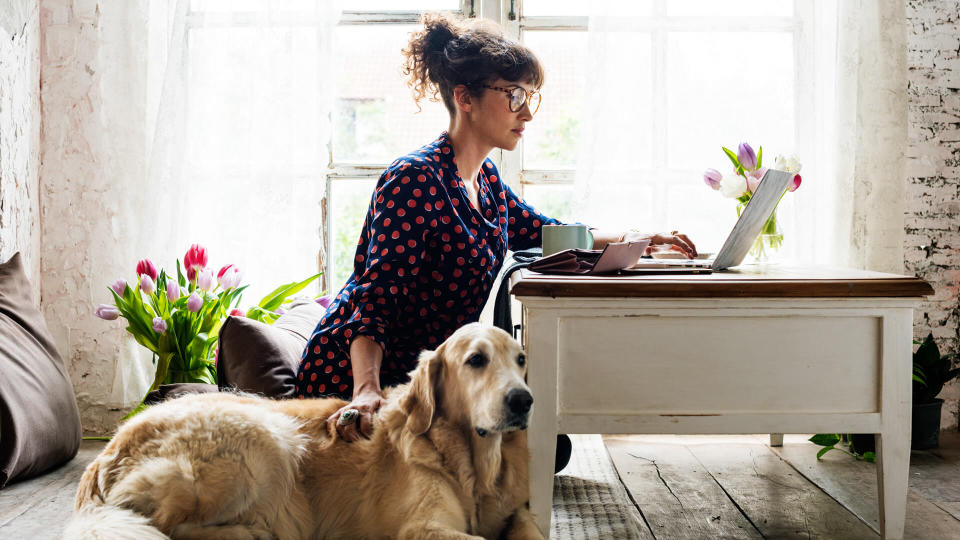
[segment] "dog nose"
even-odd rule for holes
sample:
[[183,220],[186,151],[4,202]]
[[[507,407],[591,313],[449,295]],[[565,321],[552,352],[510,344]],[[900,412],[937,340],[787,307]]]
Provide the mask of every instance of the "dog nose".
[[506,404],[510,413],[517,415],[523,415],[528,413],[533,403],[533,398],[530,392],[524,389],[514,389],[509,391],[506,397]]

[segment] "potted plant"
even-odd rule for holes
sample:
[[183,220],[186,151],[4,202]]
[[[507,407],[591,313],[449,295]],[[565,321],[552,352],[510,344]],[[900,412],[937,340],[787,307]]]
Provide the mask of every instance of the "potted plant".
[[916,449],[926,449],[938,447],[942,399],[937,398],[945,383],[960,375],[960,368],[950,369],[954,354],[941,355],[931,333],[922,342],[913,357],[914,372],[913,383],[913,403],[911,448]]
[[[954,354],[941,355],[931,333],[921,342],[913,342],[920,345],[913,355],[913,398],[911,448],[919,450],[938,447],[940,416],[943,400],[936,397],[941,391],[945,383],[960,375],[960,368],[950,369]],[[835,449],[849,453],[858,459],[874,462],[875,458],[875,440],[873,434],[817,434],[810,438],[810,442],[824,447],[817,454],[818,459],[830,450]],[[837,448],[837,444],[849,445],[849,451]]]

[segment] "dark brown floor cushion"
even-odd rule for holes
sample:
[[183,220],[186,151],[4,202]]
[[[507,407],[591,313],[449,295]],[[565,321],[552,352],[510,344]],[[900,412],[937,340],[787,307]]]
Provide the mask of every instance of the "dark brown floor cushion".
[[81,439],[80,417],[73,387],[41,313],[34,304],[31,286],[24,271],[21,258],[18,252],[8,261],[0,265],[0,489],[10,482],[35,476],[68,461],[76,455]]
[[326,311],[320,304],[311,301],[294,306],[271,325],[243,317],[228,317],[222,326],[219,335],[220,348],[217,362],[218,384],[221,388],[232,388],[276,398],[293,398],[296,391],[296,375],[303,351],[310,336]]

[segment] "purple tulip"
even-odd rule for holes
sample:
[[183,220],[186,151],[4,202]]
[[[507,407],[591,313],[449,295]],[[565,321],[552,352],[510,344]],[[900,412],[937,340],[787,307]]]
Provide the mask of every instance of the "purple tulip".
[[140,277],[140,289],[145,293],[149,295],[153,293],[156,289],[155,283],[148,274],[142,274]]
[[743,168],[748,171],[755,169],[757,160],[755,152],[747,142],[739,143],[737,155],[738,160]]
[[123,297],[125,290],[127,286],[127,282],[123,279],[118,279],[111,287],[118,296]]
[[709,167],[704,173],[703,177],[704,181],[708,186],[714,190],[719,190],[721,186],[722,174],[718,171]]
[[105,304],[101,304],[95,309],[94,314],[98,317],[105,320],[116,320],[120,315],[119,311],[116,307],[109,305]]
[[187,302],[187,307],[190,312],[198,312],[201,308],[203,304],[203,298],[194,291],[190,296]]
[[155,332],[162,334],[166,332],[168,327],[166,322],[163,318],[159,317],[155,317],[152,322],[152,326]]
[[327,295],[316,299],[316,302],[326,309],[330,306],[334,298],[332,295]]
[[793,192],[798,189],[800,185],[802,180],[801,175],[796,174],[787,187],[788,191]]
[[168,279],[166,286],[166,292],[168,300],[172,303],[179,299],[180,295],[180,288],[176,281],[172,279]]
[[229,315],[231,316],[240,317],[245,317],[245,313],[242,309],[235,308],[230,311]]
[[204,291],[209,291],[213,289],[216,283],[215,277],[209,268],[204,268],[199,271],[196,280],[197,286]]

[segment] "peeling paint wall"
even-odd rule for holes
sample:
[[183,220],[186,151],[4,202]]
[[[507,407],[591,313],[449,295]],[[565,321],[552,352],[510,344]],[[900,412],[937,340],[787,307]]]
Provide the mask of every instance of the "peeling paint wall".
[[[960,289],[960,0],[924,0],[907,2],[908,80],[908,147],[907,151],[905,269],[931,282],[936,293],[919,307],[915,318],[915,338],[919,340],[932,331],[942,352],[960,352],[960,305],[957,300]],[[943,391],[942,429],[957,429],[960,385],[956,380]]]
[[95,304],[110,301],[105,287],[119,277],[132,275],[136,263],[135,242],[130,239],[143,224],[138,218],[137,188],[145,177],[144,59],[143,18],[145,0],[40,0],[40,17],[43,36],[41,80],[43,112],[43,144],[41,176],[43,313],[60,350],[77,393],[85,434],[111,433],[126,408],[135,405],[145,388],[141,387],[144,353],[127,335],[120,321],[105,322],[91,315]]
[[5,261],[17,252],[21,252],[34,292],[35,303],[40,304],[40,276],[41,242],[39,192],[40,131],[41,123],[39,78],[40,70],[40,45],[39,0],[4,0],[0,7],[0,262]]

